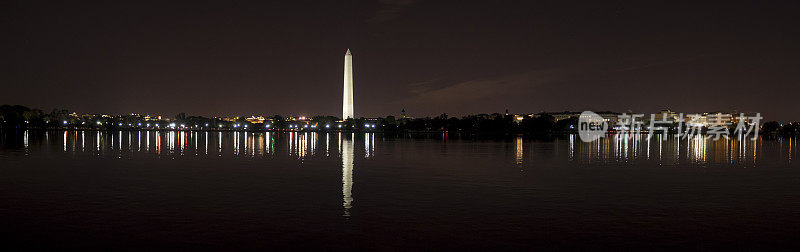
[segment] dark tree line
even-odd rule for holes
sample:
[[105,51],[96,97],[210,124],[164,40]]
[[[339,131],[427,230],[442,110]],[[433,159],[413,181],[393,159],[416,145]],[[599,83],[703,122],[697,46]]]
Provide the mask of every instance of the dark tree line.
[[63,121],[71,119],[68,111],[55,109],[50,112],[45,112],[39,109],[33,109],[19,105],[2,105],[0,108],[0,126],[7,128],[40,128],[58,126],[60,122],[63,125]]

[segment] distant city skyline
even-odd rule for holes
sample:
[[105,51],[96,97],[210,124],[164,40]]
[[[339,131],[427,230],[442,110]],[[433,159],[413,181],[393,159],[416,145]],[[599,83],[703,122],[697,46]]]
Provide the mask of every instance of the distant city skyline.
[[410,116],[460,115],[509,111],[516,113],[599,110],[652,112],[667,108],[683,112],[724,111],[761,112],[766,120],[795,121],[800,115],[794,103],[800,90],[800,76],[794,73],[800,66],[800,39],[793,24],[800,3],[793,1],[771,1],[768,8],[758,2],[728,1],[722,9],[718,3],[689,2],[666,5],[643,2],[619,3],[597,2],[507,2],[492,4],[476,1],[412,1],[286,2],[276,5],[272,3],[185,2],[147,3],[3,2],[0,6],[5,37],[0,43],[5,60],[0,70],[0,103],[19,104],[43,109],[62,108],[82,112],[123,114],[130,113],[222,115],[241,114],[301,114],[340,115],[342,70],[341,51],[346,47],[358,53],[358,73],[353,81],[360,85],[354,95],[356,116],[372,117],[399,114],[404,108]]

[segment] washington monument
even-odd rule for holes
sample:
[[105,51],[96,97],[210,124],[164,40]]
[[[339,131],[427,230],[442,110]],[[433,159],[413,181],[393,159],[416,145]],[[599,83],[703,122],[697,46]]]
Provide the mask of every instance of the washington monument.
[[353,97],[353,77],[352,60],[352,56],[348,48],[344,58],[344,77],[343,100],[343,104],[342,119],[345,120],[348,118],[354,118]]

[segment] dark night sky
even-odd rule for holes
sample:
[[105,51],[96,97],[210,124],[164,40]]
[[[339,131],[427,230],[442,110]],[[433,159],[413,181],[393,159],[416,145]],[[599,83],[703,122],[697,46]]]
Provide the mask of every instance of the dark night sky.
[[65,108],[83,113],[161,113],[169,116],[181,111],[201,115],[265,114],[327,114],[340,116],[343,56],[347,47],[353,51],[355,72],[355,108],[357,116],[398,115],[403,107],[414,117],[446,113],[453,115],[500,112],[507,108],[513,113],[592,109],[651,113],[667,107],[678,112],[732,111],[760,112],[769,120],[799,120],[800,112],[797,107],[800,62],[799,1],[704,2],[652,1],[461,1],[387,0],[379,1],[187,1],[102,1],[81,3],[77,1],[5,1],[0,4],[0,19],[2,55],[0,103],[19,104],[46,109]]

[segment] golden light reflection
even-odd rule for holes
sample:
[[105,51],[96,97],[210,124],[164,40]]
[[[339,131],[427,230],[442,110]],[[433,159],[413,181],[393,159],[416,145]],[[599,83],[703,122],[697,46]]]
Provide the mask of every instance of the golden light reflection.
[[162,152],[162,144],[161,137],[162,139],[161,133],[162,132],[158,131],[156,133],[156,150],[158,155],[160,155]]
[[524,158],[524,148],[522,136],[517,136],[515,139],[515,164],[521,169],[519,170],[523,170],[523,166],[522,166]]
[[238,156],[239,152],[239,146],[240,132],[234,132],[233,135],[233,143],[232,141],[233,147],[233,154],[234,156]]

